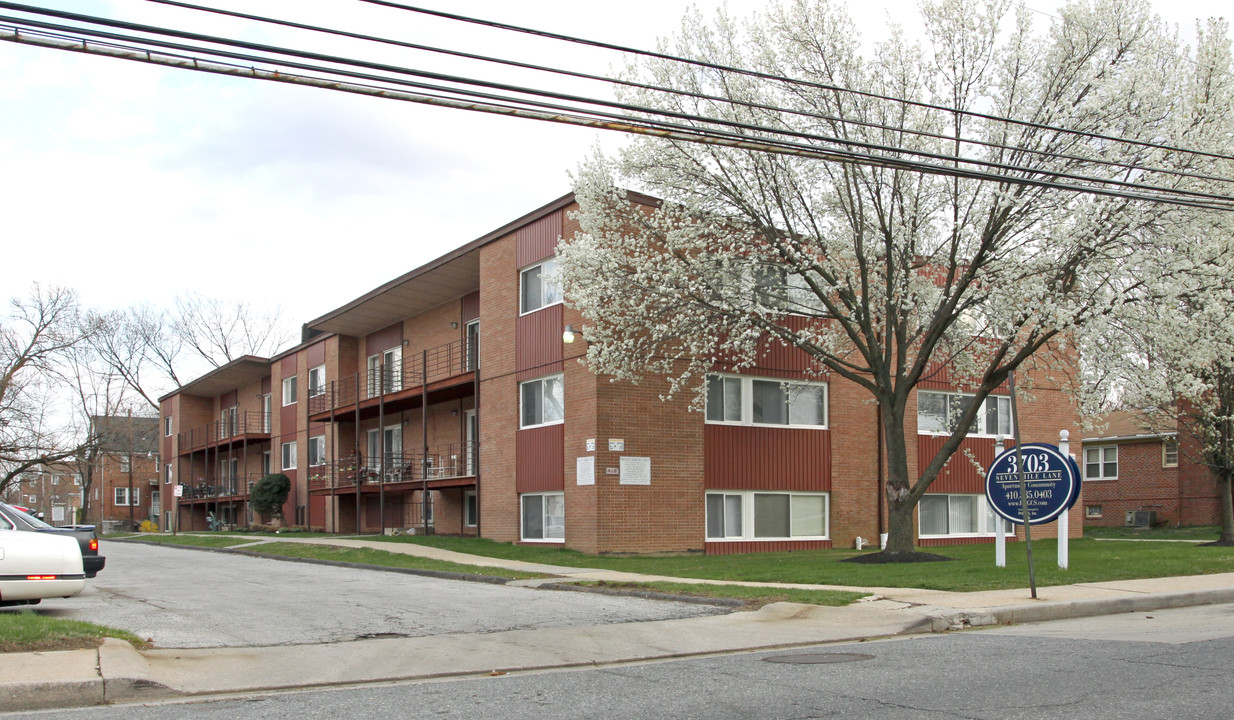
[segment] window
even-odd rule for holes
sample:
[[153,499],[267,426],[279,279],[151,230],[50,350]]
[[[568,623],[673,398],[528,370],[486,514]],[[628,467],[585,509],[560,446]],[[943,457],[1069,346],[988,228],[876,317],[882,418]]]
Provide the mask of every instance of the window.
[[828,494],[822,493],[708,492],[706,496],[706,536],[708,540],[796,539],[826,539],[828,535]]
[[1118,471],[1118,448],[1114,445],[1085,448],[1085,463],[1084,480],[1110,480],[1117,479]]
[[368,371],[369,397],[374,397],[382,391],[387,392],[397,392],[402,390],[403,375],[402,368],[402,346],[398,346],[368,357],[367,361]]
[[325,436],[309,437],[308,452],[308,462],[310,466],[317,466],[325,464],[326,460],[326,449]]
[[823,428],[827,426],[827,387],[825,383],[756,378],[745,376],[709,375],[707,379],[706,420],[713,423],[776,425]]
[[1178,452],[1179,450],[1177,441],[1172,439],[1166,439],[1162,445],[1162,463],[1163,467],[1178,467]]
[[525,314],[562,301],[562,296],[554,276],[556,269],[555,259],[550,259],[521,271],[520,313]]
[[521,540],[528,541],[564,542],[564,492],[548,493],[524,494],[521,499],[522,511],[522,525]]
[[271,433],[272,411],[271,397],[270,393],[266,393],[261,396],[262,417],[261,422],[261,433]]
[[165,465],[165,481],[168,485],[173,483],[173,467],[170,463]]
[[[972,403],[973,396],[954,393],[919,391],[918,396],[918,434],[950,434],[957,425],[960,417]],[[1000,436],[1012,435],[1010,401],[1008,396],[988,396],[979,409],[969,429],[969,435]]]
[[119,457],[120,472],[125,473],[129,472],[131,469],[131,456],[127,454],[124,454]]
[[[783,266],[767,265],[758,265],[753,272],[753,280],[756,300],[766,307],[794,314],[815,315],[825,312],[825,306],[822,301],[811,287],[805,276],[799,273],[790,273]],[[821,282],[821,278],[814,274],[815,282]]]
[[281,470],[295,469],[297,460],[297,442],[293,441],[283,443],[281,447],[282,453],[282,461]]
[[520,387],[521,419],[521,427],[525,428],[564,422],[563,375],[555,375],[522,383]]
[[131,503],[130,502],[130,488],[126,487],[116,487],[114,490],[114,504],[117,506],[127,506],[131,505],[135,506],[139,505],[139,500],[140,488],[132,488]]
[[282,405],[287,406],[297,403],[297,377],[293,376],[282,380]]
[[309,384],[308,397],[315,397],[325,393],[325,366],[323,365],[309,369]]
[[173,419],[170,417],[165,417],[164,420],[164,433],[165,437],[171,437],[173,430]]
[[467,527],[476,527],[478,523],[478,506],[477,493],[474,491],[464,491],[464,525]]
[[[935,536],[992,535],[996,532],[998,519],[982,494],[925,494],[918,505],[919,525],[919,533],[921,537]],[[1010,534],[1011,530],[1009,522],[1005,527]]]
[[60,476],[54,475],[53,474],[51,482],[52,486],[59,485]]
[[1085,508],[1085,514],[1086,518],[1102,518],[1102,505],[1087,505]]

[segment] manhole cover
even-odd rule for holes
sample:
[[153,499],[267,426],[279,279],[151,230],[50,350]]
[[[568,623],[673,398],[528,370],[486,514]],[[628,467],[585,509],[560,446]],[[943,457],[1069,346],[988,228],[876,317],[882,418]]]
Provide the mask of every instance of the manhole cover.
[[811,654],[780,655],[763,658],[768,662],[795,664],[827,664],[853,662],[874,659],[873,655],[853,653],[815,653]]

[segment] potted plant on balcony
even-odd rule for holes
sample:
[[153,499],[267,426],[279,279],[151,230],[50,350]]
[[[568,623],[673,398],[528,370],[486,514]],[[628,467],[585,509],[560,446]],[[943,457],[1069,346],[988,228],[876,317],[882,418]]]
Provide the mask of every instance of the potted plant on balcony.
[[272,519],[270,525],[279,526],[283,524],[282,508],[287,499],[290,488],[290,479],[283,473],[273,473],[265,476],[254,485],[251,491],[250,500],[253,510],[262,516],[268,516]]

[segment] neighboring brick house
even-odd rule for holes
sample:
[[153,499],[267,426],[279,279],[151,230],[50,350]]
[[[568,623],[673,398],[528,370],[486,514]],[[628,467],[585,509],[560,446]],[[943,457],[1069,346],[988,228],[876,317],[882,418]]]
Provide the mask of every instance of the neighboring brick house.
[[99,438],[98,455],[91,471],[91,494],[87,522],[98,524],[101,532],[109,533],[124,530],[131,530],[147,519],[157,519],[160,502],[158,477],[160,464],[156,435],[159,422],[158,418],[121,416],[91,416],[92,430]]
[[52,463],[36,466],[22,473],[19,480],[10,484],[6,489],[4,502],[34,510],[46,522],[58,526],[77,523],[77,515],[82,505],[82,480],[77,467],[70,463]]
[[[667,383],[650,378],[635,386],[596,376],[580,361],[586,342],[565,342],[562,330],[582,327],[581,316],[540,278],[552,271],[558,238],[575,233],[574,198],[569,194],[305,324],[302,343],[272,358],[243,357],[161,398],[165,489],[175,482],[186,486],[178,507],[165,491],[162,508],[168,520],[177,506],[180,528],[202,529],[208,512],[237,525],[256,521],[247,504],[252,481],[272,470],[287,473],[293,484],[283,515],[293,524],[335,532],[429,531],[528,543],[560,544],[589,553],[743,552],[852,546],[858,536],[875,541],[884,527],[878,408],[857,385],[839,378],[808,378],[806,356],[776,346],[751,370],[710,376],[706,411],[689,411],[687,396],[661,401]],[[921,544],[989,542],[995,533],[974,462],[990,463],[996,434],[1010,434],[1009,402],[1004,392],[988,400],[977,429],[945,470],[921,507]],[[1022,409],[1024,441],[1056,442],[1060,428],[1078,436],[1073,406],[1059,389],[1040,379]],[[939,368],[914,400],[909,421],[921,429],[910,472],[942,442],[933,427],[961,393]],[[1071,533],[1083,529],[1077,507]]]
[[1100,434],[1083,438],[1081,462],[1084,475],[1083,503],[1086,524],[1100,526],[1121,526],[1152,521],[1158,524],[1181,525],[1211,525],[1220,523],[1219,490],[1208,467],[1195,461],[1198,454],[1186,434],[1151,423],[1139,411],[1119,411],[1101,419],[1099,424],[1105,428]]

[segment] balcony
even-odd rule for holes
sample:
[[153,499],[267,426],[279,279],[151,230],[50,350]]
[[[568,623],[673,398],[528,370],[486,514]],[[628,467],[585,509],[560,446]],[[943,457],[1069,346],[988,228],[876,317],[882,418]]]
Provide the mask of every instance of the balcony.
[[193,451],[245,440],[268,440],[271,430],[271,414],[261,412],[249,411],[237,414],[225,420],[219,420],[178,433],[179,450],[181,454]]
[[181,502],[204,501],[227,501],[248,499],[252,488],[262,477],[256,473],[248,473],[238,477],[205,478],[199,477],[192,483],[186,484]]
[[468,382],[477,368],[478,356],[478,344],[468,339],[462,339],[424,351],[422,356],[404,357],[400,363],[371,369],[335,380],[320,389],[310,390],[308,414],[314,416],[340,409],[351,409],[369,404],[375,405],[379,398],[402,398],[422,392],[426,386],[432,391],[434,385],[448,385]]
[[426,483],[432,488],[460,486],[474,482],[475,443],[461,442],[430,446],[427,453],[388,453],[383,456],[368,456],[357,454],[309,468],[309,491],[314,492],[329,492],[345,489],[355,490],[358,484],[364,490],[403,484],[415,484],[418,488]]

